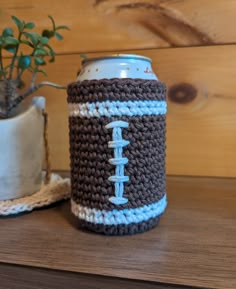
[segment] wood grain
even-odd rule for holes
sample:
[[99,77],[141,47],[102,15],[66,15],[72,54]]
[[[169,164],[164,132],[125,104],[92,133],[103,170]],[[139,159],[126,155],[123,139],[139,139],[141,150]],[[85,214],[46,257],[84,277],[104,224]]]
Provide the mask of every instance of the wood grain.
[[170,0],[166,1],[158,0],[79,0],[59,1],[53,0],[41,0],[40,2],[27,0],[22,1],[6,0],[1,0],[1,23],[2,27],[9,26],[10,20],[10,15],[15,15],[27,21],[35,21],[38,25],[39,29],[47,27],[48,23],[47,16],[49,13],[54,16],[58,23],[67,25],[71,28],[71,32],[65,33],[65,42],[55,43],[57,53],[73,53],[95,51],[105,51],[129,49],[141,49],[174,46],[187,46],[232,43],[236,43],[236,36],[235,31],[236,19],[235,15],[236,7],[236,0],[206,0]]
[[193,287],[185,286],[181,286],[162,284],[154,282],[148,282],[124,279],[118,278],[87,274],[75,273],[63,271],[52,270],[35,268],[23,266],[19,266],[6,264],[2,263],[0,266],[0,276],[1,284],[2,288],[7,289],[68,289],[76,289],[80,288],[85,289],[121,289],[119,288],[129,289],[193,289]]
[[[152,1],[148,0],[144,1],[136,0],[117,0],[113,1],[109,0],[103,1],[96,1],[98,7],[103,11],[109,11],[108,14],[111,14],[123,20],[124,19],[128,22],[134,22],[138,23],[166,42],[171,46],[189,46],[209,44],[213,44],[214,40],[206,33],[202,31],[196,26],[193,25],[179,11],[180,7],[173,7],[174,5],[167,1]],[[182,5],[184,5],[186,1],[182,1]]]
[[106,237],[78,230],[77,221],[70,213],[69,203],[62,203],[55,207],[36,211],[16,217],[0,219],[1,232],[0,237],[0,262],[24,265],[69,271],[132,279],[152,282],[156,282],[221,289],[236,289],[236,248],[235,244],[236,234],[235,226],[236,210],[235,179],[169,177],[167,189],[169,202],[169,206],[158,227],[148,232],[139,235],[123,237]]
[[[235,177],[236,173],[235,161],[236,157],[236,98],[235,94],[236,64],[236,46],[223,46],[171,49],[132,51],[152,58],[154,69],[160,78],[167,83],[169,90],[169,96],[167,126],[167,173],[181,175],[225,176]],[[63,170],[69,168],[68,132],[66,92],[45,88],[38,93],[47,96],[47,105],[50,118],[50,129],[49,133],[53,168]],[[75,79],[81,60],[79,55],[59,56],[56,63],[48,67],[49,79],[65,85]],[[97,56],[103,54],[90,54],[87,56]]]

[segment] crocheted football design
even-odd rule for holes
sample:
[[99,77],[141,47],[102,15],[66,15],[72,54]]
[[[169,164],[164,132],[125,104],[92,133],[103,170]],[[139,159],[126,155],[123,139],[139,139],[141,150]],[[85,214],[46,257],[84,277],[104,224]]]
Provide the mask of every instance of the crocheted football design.
[[68,87],[68,96],[70,136],[72,211],[79,219],[81,225],[96,232],[115,235],[132,234],[145,231],[155,226],[166,207],[165,168],[165,129],[166,125],[165,118],[167,106],[166,101],[166,87],[162,82],[154,80],[128,79],[105,79],[101,80],[89,80],[71,83]]

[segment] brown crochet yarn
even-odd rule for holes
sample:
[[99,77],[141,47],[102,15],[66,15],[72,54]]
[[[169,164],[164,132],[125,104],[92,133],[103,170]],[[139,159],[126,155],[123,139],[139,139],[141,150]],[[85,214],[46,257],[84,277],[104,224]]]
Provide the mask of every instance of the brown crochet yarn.
[[[73,83],[68,86],[68,99],[70,111],[69,125],[70,129],[71,179],[72,191],[72,212],[79,217],[81,226],[100,233],[115,235],[132,234],[145,231],[154,227],[157,223],[166,206],[165,193],[165,110],[166,89],[163,83],[153,80],[129,79],[104,79],[78,82]],[[119,142],[114,135],[114,129],[107,129],[107,125],[111,123],[117,125],[126,123],[128,127],[118,129],[122,135],[121,142],[129,141],[118,149],[122,156],[118,159],[123,161],[123,167],[116,168],[115,149]],[[122,203],[116,195],[114,203],[111,201],[117,192],[121,193],[120,182],[123,189]],[[124,175],[117,177],[116,172],[124,171]],[[118,182],[128,176],[130,180]],[[114,180],[110,181],[113,175]]]
[[77,103],[94,102],[98,101],[99,102],[108,100],[110,101],[114,100],[127,101],[132,100],[136,101],[143,100],[166,100],[166,88],[165,84],[159,81],[154,80],[132,79],[104,79],[100,80],[85,80],[81,82],[74,82],[69,85],[67,90],[68,96],[68,102],[73,103]]

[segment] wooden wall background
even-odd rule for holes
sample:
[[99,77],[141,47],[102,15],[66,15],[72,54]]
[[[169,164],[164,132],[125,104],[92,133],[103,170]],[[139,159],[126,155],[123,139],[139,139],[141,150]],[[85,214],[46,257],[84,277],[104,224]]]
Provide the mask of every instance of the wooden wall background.
[[[11,23],[9,15],[15,15],[20,18],[38,23],[39,29],[46,27],[48,23],[47,14],[53,15],[58,24],[64,24],[70,27],[72,31],[64,33],[66,41],[55,43],[56,50],[58,55],[56,62],[48,67],[49,79],[58,83],[67,84],[75,79],[81,61],[80,53],[85,53],[90,56],[114,53],[122,51],[146,55],[152,58],[154,69],[160,78],[167,83],[169,90],[168,100],[169,104],[167,134],[167,173],[177,175],[225,176],[236,177],[236,0],[99,0],[65,0],[58,1],[52,0],[30,1],[1,0],[0,29]],[[50,140],[53,169],[67,170],[69,166],[66,92],[48,88],[40,90],[40,95],[45,95],[47,99],[47,106],[50,117]]]

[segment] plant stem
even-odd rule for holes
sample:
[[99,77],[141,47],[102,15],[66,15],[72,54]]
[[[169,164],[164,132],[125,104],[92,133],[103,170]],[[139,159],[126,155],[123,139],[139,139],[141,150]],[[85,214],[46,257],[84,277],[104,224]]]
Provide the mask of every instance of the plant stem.
[[35,84],[36,77],[37,71],[34,70],[32,73],[32,77],[30,85],[30,88],[34,88]]
[[10,65],[9,79],[12,79],[13,72],[15,63],[17,56],[20,44],[21,34],[22,36],[23,28],[22,31],[20,31],[18,36],[19,44],[18,44],[13,57],[12,60],[11,64]]
[[18,73],[16,80],[16,81],[20,81],[21,79],[22,73],[23,75],[24,70],[22,70],[19,72],[18,70],[17,75]]
[[2,49],[0,46],[0,70],[3,70],[2,55]]
[[[2,47],[0,47],[0,70],[3,71],[4,71],[3,63],[2,54]],[[4,72],[3,74],[2,74],[4,79],[6,79],[5,74]]]
[[40,88],[44,86],[48,86],[53,87],[59,89],[66,89],[66,86],[62,86],[51,82],[43,81],[45,82],[42,82],[37,85],[32,87],[27,91],[23,94],[17,97],[11,105],[9,109],[10,110],[11,110],[15,107],[21,102],[28,96],[39,89]]
[[51,82],[45,81],[42,82],[36,85],[31,86],[29,90],[25,92],[22,96],[24,98],[31,94],[39,89],[44,86],[48,86],[53,87],[59,89],[66,89],[66,87],[64,86],[59,85]]

